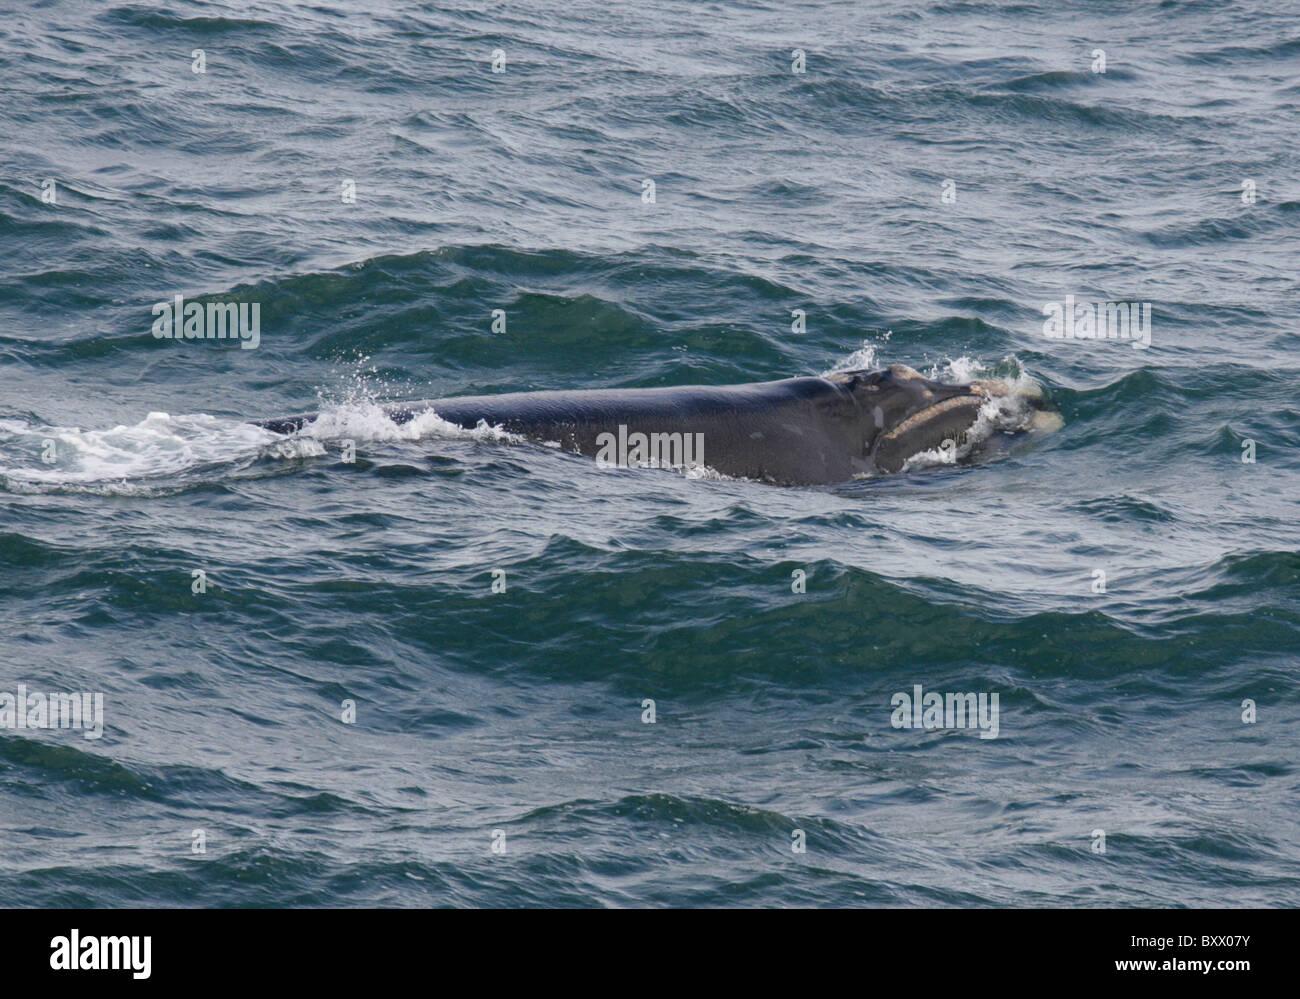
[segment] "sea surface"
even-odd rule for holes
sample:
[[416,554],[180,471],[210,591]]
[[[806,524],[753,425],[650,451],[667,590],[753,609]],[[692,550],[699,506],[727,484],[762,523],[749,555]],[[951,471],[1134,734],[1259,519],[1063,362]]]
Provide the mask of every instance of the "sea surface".
[[[487,2],[8,3],[0,13],[0,691],[101,694],[103,732],[0,726],[0,904],[11,906],[504,906],[1271,907],[1300,905],[1300,9],[1292,2]],[[469,393],[750,382],[897,362],[949,381],[983,375],[1035,382],[1060,410],[1063,428],[971,460],[836,487],[794,488],[659,470],[608,471],[557,449],[390,424],[375,403]],[[1044,308],[1068,300],[1151,304],[1150,342],[1045,337]],[[154,336],[154,306],[175,298],[258,307],[258,344]],[[975,728],[896,727],[895,702],[922,691],[998,695],[997,738]],[[287,441],[242,421],[325,407],[329,427]]]

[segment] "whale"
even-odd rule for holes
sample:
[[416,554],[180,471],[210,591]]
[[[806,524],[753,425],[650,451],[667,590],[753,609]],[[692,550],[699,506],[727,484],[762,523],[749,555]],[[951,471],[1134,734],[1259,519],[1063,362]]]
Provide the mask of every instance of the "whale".
[[[904,364],[740,385],[543,391],[464,396],[390,404],[381,407],[389,419],[401,425],[427,413],[465,430],[487,426],[529,441],[544,443],[596,459],[604,466],[704,467],[723,475],[785,485],[819,485],[900,472],[912,456],[950,445],[963,445],[989,401],[1014,393],[1010,384],[994,381],[943,383],[926,377]],[[308,433],[319,412],[249,422],[278,434]],[[1040,393],[1028,396],[1034,411],[1046,408]]]

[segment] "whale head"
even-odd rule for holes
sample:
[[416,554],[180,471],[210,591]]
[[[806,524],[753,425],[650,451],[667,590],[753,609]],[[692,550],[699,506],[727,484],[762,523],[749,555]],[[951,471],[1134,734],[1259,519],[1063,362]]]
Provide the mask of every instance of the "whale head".
[[[832,377],[850,390],[865,421],[864,449],[878,471],[892,473],[901,470],[908,459],[923,452],[965,443],[983,408],[990,399],[1011,394],[1013,388],[1004,382],[982,381],[960,384],[943,383],[927,378],[908,366],[899,364],[878,370],[849,371]],[[1040,394],[1024,396],[1033,410],[1045,405]]]

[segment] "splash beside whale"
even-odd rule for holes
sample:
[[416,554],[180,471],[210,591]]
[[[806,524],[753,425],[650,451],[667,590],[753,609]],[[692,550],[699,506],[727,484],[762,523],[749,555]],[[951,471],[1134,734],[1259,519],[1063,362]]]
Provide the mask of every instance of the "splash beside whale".
[[[665,465],[701,464],[721,474],[787,485],[831,484],[901,470],[911,457],[948,446],[961,447],[989,405],[1016,393],[1007,383],[991,381],[950,384],[929,379],[904,365],[742,385],[531,392],[459,397],[386,405],[382,410],[398,425],[430,411],[442,420],[469,430],[485,424],[529,440],[559,444],[564,449],[608,462],[612,450],[632,442],[633,464],[660,463],[651,443],[670,444],[684,461],[666,460]],[[1014,430],[1044,428],[1052,422],[1040,393],[1020,394],[1025,414]],[[306,414],[252,422],[276,433],[291,434],[307,428],[320,414]],[[652,462],[636,461],[638,447],[642,458],[653,455]]]

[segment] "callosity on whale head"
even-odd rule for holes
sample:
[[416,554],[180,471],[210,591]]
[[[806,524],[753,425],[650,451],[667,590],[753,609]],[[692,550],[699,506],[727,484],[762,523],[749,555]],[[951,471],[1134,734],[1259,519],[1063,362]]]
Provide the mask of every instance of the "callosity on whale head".
[[950,454],[967,443],[983,415],[990,417],[999,409],[1022,411],[1012,421],[1014,429],[1057,429],[1060,418],[1049,408],[1040,390],[1029,390],[1000,381],[977,381],[959,384],[943,383],[927,378],[906,365],[894,365],[880,370],[847,372],[830,377],[848,385],[861,407],[870,414],[870,427],[865,446],[879,472],[899,472],[910,458],[931,451],[951,449]]

